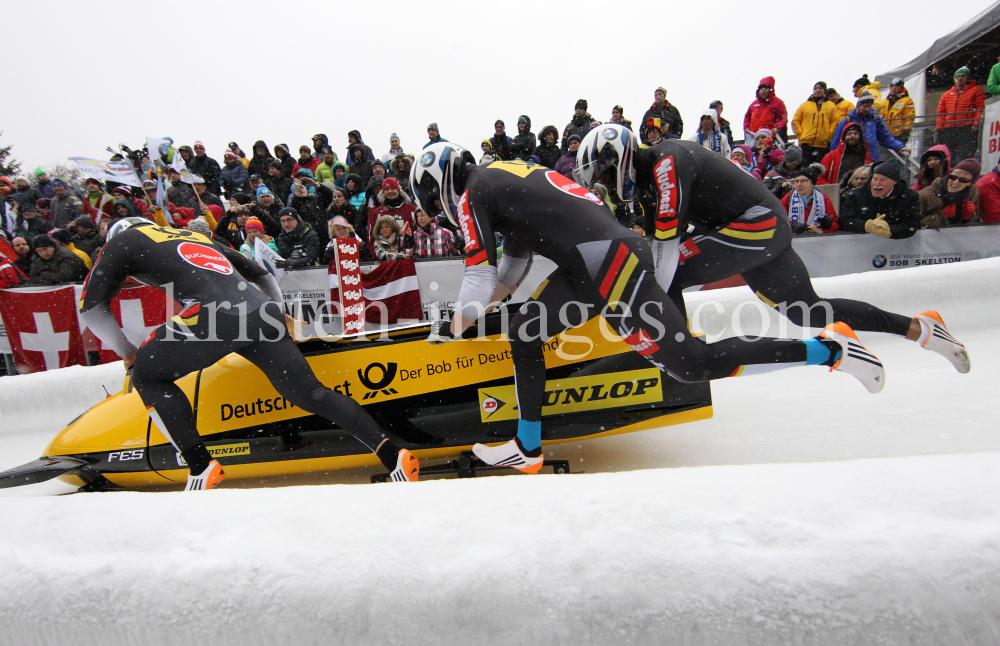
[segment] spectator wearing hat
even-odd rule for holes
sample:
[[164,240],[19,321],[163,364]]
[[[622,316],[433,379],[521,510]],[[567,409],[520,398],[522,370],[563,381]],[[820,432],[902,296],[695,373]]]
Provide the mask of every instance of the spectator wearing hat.
[[587,111],[588,107],[588,102],[584,99],[580,99],[575,103],[574,115],[570,122],[564,129],[561,142],[561,150],[565,153],[568,148],[568,143],[570,136],[576,134],[580,142],[589,133],[596,121]]
[[388,165],[399,155],[406,155],[401,145],[400,138],[395,132],[390,135],[390,149],[381,157],[381,161],[384,165]]
[[243,165],[245,169],[249,169],[250,160],[246,158],[245,154],[236,142],[231,142],[227,145],[229,150],[233,151]]
[[293,181],[291,176],[285,177],[282,162],[276,159],[269,166],[268,175],[264,180],[264,184],[278,201],[284,204],[284,201],[291,192]]
[[609,123],[617,124],[632,131],[632,121],[624,118],[622,105],[615,105],[612,109],[612,115]]
[[713,100],[709,107],[714,110],[715,110],[719,119],[719,126],[722,133],[726,135],[731,149],[735,144],[730,122],[722,117],[723,105],[722,100]]
[[751,147],[745,144],[737,144],[733,147],[730,159],[750,175],[759,181],[763,179],[756,168],[752,166],[752,162],[755,158]]
[[359,144],[363,146],[365,151],[365,159],[373,161],[377,161],[371,148],[364,143],[360,131],[356,130],[351,130],[348,134],[348,153],[350,154],[352,145]]
[[31,203],[33,206],[37,200],[44,197],[40,191],[31,185],[29,181],[24,177],[20,177],[15,180],[16,190],[17,191],[10,196],[20,205]]
[[832,202],[829,197],[814,188],[822,170],[822,165],[815,164],[802,167],[791,173],[792,190],[780,200],[789,216],[789,221],[794,234],[810,233],[833,233],[839,229],[838,218]]
[[55,227],[64,229],[83,212],[83,206],[81,200],[71,193],[62,179],[56,179],[51,182],[56,197],[50,199],[48,212]]
[[[98,253],[105,243],[104,239],[98,232],[98,228],[90,217],[91,216],[83,215],[74,220],[75,231],[72,237],[72,243],[75,248],[88,255],[91,260],[95,259]],[[106,219],[114,219],[113,215]]]
[[292,176],[293,180],[300,169],[305,168],[314,173],[317,168],[320,164],[322,160],[312,155],[312,149],[307,145],[303,144],[299,149],[299,158],[293,167]]
[[936,132],[936,143],[947,145],[954,159],[970,158],[975,156],[979,142],[979,125],[985,103],[985,94],[971,75],[969,68],[963,66],[956,70],[954,77],[954,86],[939,99]]
[[99,222],[104,218],[113,218],[113,208],[114,198],[103,190],[102,182],[95,178],[88,178],[85,182],[87,193],[83,201],[83,212],[87,215],[95,222]]
[[869,152],[873,161],[877,162],[880,158],[877,144],[907,156],[911,151],[903,143],[895,139],[889,132],[884,122],[874,109],[875,98],[872,94],[864,93],[858,99],[858,105],[846,118],[837,125],[831,143],[831,148],[835,148],[840,145],[841,134],[848,123],[857,123],[861,125],[864,133],[864,139],[870,146]]
[[326,146],[321,150],[322,162],[316,168],[314,172],[317,181],[321,183],[324,182],[334,182],[334,176],[333,172],[334,166],[338,163],[331,147]]
[[279,213],[279,221],[283,230],[276,240],[277,249],[284,259],[276,264],[281,268],[301,268],[315,265],[320,249],[320,241],[318,235],[309,224],[303,221],[297,211],[291,207],[284,207]]
[[505,134],[505,125],[503,121],[499,119],[494,123],[495,132],[493,136],[490,140],[493,151],[494,159],[498,160],[507,161],[514,158],[511,148],[512,139]]
[[554,169],[562,154],[558,140],[559,135],[558,131],[554,125],[547,125],[541,131],[539,135],[539,142],[535,149],[535,153],[539,158],[540,164],[550,169]]
[[951,168],[951,155],[947,146],[941,145],[935,145],[921,155],[920,166],[913,184],[911,188],[918,192],[930,186],[934,180],[948,174]]
[[414,258],[422,258],[458,256],[464,255],[456,243],[454,234],[450,230],[439,225],[436,220],[420,209],[416,209],[415,214],[416,225],[412,230],[413,249],[411,253]]
[[411,200],[416,200],[411,186],[409,177],[412,164],[412,158],[400,152],[390,163],[390,172],[392,177],[396,179],[399,184],[402,191],[409,196]]
[[1000,167],[995,166],[994,169],[985,174],[977,181],[976,186],[980,195],[979,203],[982,223],[996,224],[1000,223]]
[[[855,109],[855,104],[843,98],[835,88],[828,88],[826,92],[827,100],[833,103],[835,112],[830,125],[829,138],[832,140],[836,128],[839,123],[844,120],[851,111]],[[831,149],[836,147],[831,145]]]
[[261,185],[256,192],[256,201],[249,204],[250,211],[253,217],[257,218],[265,228],[265,233],[270,236],[275,236],[280,235],[279,213],[283,205],[273,194],[266,185]]
[[920,226],[920,200],[919,195],[902,182],[903,165],[897,160],[893,159],[877,163],[873,166],[872,175],[865,187],[848,192],[841,204],[839,224],[841,230],[859,233],[867,233],[886,238],[901,239],[913,236]]
[[895,78],[891,81],[889,94],[884,98],[880,115],[885,122],[890,134],[895,138],[905,144],[909,141],[916,114],[915,104],[905,88],[902,78]]
[[83,281],[88,273],[86,265],[80,257],[67,249],[57,244],[50,236],[42,234],[35,237],[32,243],[35,253],[32,259],[30,278],[32,285],[50,286]]
[[829,152],[830,138],[835,125],[834,119],[836,114],[836,110],[834,104],[826,99],[827,83],[820,81],[814,85],[812,95],[798,107],[792,121],[793,132],[797,138],[806,164],[818,162]]
[[[143,198],[139,201],[138,206],[141,216],[155,222],[157,225],[165,227],[170,225],[162,208],[156,205],[155,200],[157,189],[157,181],[152,179],[143,180]],[[118,200],[115,205],[116,216],[121,217]]]
[[752,152],[751,169],[757,171],[762,179],[775,167],[783,161],[784,153],[774,138],[774,134],[770,129],[762,128],[754,135]]
[[761,79],[757,89],[755,100],[749,105],[744,118],[743,127],[747,143],[752,141],[758,132],[765,128],[779,134],[784,138],[788,120],[786,107],[783,101],[775,95],[775,79],[771,75]]
[[366,230],[368,234],[367,242],[373,257],[377,257],[375,242],[375,234],[378,230],[376,226],[376,221],[385,216],[390,216],[397,221],[401,230],[408,226],[408,232],[413,230],[415,207],[409,197],[400,190],[399,183],[393,178],[387,178],[382,182],[381,190],[376,192],[376,207],[368,209],[366,224]]
[[426,148],[430,145],[441,142],[447,142],[448,140],[442,138],[439,131],[438,125],[436,122],[432,122],[427,126],[428,142],[424,144],[423,148]]
[[868,75],[864,74],[861,78],[857,79],[853,85],[853,92],[855,97],[859,99],[866,91],[874,97],[874,109],[876,113],[880,112],[882,104],[881,82],[877,81],[874,82],[870,81]]
[[821,183],[832,184],[840,184],[843,188],[848,180],[857,169],[872,164],[872,157],[869,151],[869,145],[865,138],[864,128],[861,124],[851,122],[844,127],[843,134],[838,145],[825,156],[821,162],[825,169],[821,177]]
[[352,225],[352,229],[356,231],[360,228],[360,232],[359,237],[365,245],[364,250],[364,254],[370,254],[367,245],[367,213],[359,214],[358,210],[351,204],[344,189],[336,188],[332,190],[331,203],[327,209],[326,215],[332,220],[339,216],[343,218]]
[[700,121],[699,127],[690,140],[696,142],[705,148],[719,154],[728,159],[731,152],[730,146],[728,140],[722,132],[719,126],[717,112],[713,109],[709,108],[703,112]]
[[274,146],[274,160],[268,165],[269,169],[275,162],[279,162],[282,176],[289,179],[293,176],[294,171],[295,159],[290,153],[288,146],[284,142]]
[[479,161],[479,165],[484,166],[498,160],[494,153],[492,142],[490,139],[484,139],[481,143],[481,147],[482,155]]
[[194,206],[203,211],[202,205],[206,206],[214,205],[224,209],[223,203],[220,197],[216,194],[208,190],[208,186],[204,181],[200,182],[196,181],[191,185],[195,195]]
[[167,178],[171,182],[171,186],[167,190],[167,198],[170,202],[179,207],[190,208],[194,208],[197,201],[192,186],[183,181],[179,172],[172,166],[167,166]]
[[641,236],[644,236],[644,231],[643,227],[644,223],[644,217],[640,216],[633,219],[631,223],[631,230]]
[[361,179],[362,185],[365,185],[373,175],[373,161],[367,158],[366,147],[363,143],[356,143],[351,145],[349,154],[350,174],[358,175]]
[[412,255],[414,244],[412,240],[412,226],[408,223],[402,227],[396,219],[388,215],[384,215],[377,218],[373,225],[373,245],[376,258],[380,261],[394,260],[407,258]]
[[245,227],[246,222],[253,214],[251,210],[251,202],[244,204],[236,204],[219,219],[214,230],[214,236],[218,239],[224,239],[233,249],[240,249],[246,240]]
[[966,226],[980,219],[979,205],[980,193],[976,183],[981,174],[981,166],[978,160],[969,158],[957,163],[947,175],[934,180],[930,186],[920,191],[921,223],[923,227],[937,229],[956,226]]
[[253,150],[253,157],[249,163],[247,169],[251,176],[256,175],[262,177],[266,176],[270,162],[274,159],[267,144],[263,140],[259,140],[254,143]]
[[577,152],[582,139],[580,135],[574,133],[569,136],[566,150],[556,164],[554,170],[569,179],[573,180],[573,172],[577,166]]
[[793,188],[792,181],[796,173],[810,164],[804,163],[802,151],[797,146],[791,145],[785,149],[782,161],[768,172],[764,178],[764,185],[780,200]]
[[52,239],[57,245],[69,251],[79,257],[88,271],[91,269],[93,262],[88,254],[76,248],[73,242],[73,234],[69,231],[65,229],[51,229],[48,233],[48,237]]
[[517,126],[518,134],[512,139],[510,147],[512,155],[517,159],[527,162],[531,156],[535,155],[536,141],[536,135],[530,131],[531,127],[531,119],[526,115],[522,115],[518,117]]
[[207,156],[204,144],[200,140],[195,142],[193,146],[194,156],[188,166],[189,171],[194,174],[203,178],[210,192],[218,194],[220,187],[220,182],[221,168],[218,162],[214,159]]
[[[19,209],[19,213],[16,220],[15,225],[14,235],[23,236],[29,243],[35,236],[47,233],[50,227],[43,219],[36,204],[25,202]],[[30,265],[25,273],[30,275]]]
[[321,261],[321,265],[328,265],[335,259],[335,247],[339,241],[346,240],[358,242],[359,256],[362,262],[371,262],[372,259],[369,253],[368,248],[357,234],[352,224],[344,216],[338,215],[331,218],[327,224],[328,228],[329,240],[325,248]]
[[648,117],[643,126],[647,139],[647,143],[640,143],[640,147],[646,147],[654,145],[664,139],[662,129],[662,124],[660,119],[656,117]]
[[264,224],[257,217],[249,217],[244,224],[244,229],[246,237],[245,241],[238,250],[245,256],[251,260],[255,260],[255,241],[259,239],[276,253],[280,255],[276,244],[273,237],[266,233]]
[[55,192],[50,179],[45,171],[40,168],[36,168],[34,172],[35,182],[33,188],[41,194],[40,200],[42,198],[51,199],[55,197]]
[[226,150],[224,154],[224,166],[220,175],[220,180],[224,196],[230,200],[234,194],[239,193],[247,194],[251,191],[249,179],[249,175],[237,152],[232,150]]
[[679,110],[666,99],[667,91],[663,86],[654,89],[654,102],[644,115],[642,121],[644,125],[639,134],[642,143],[650,143],[647,131],[650,116],[660,120],[661,135],[666,138],[681,138],[683,134],[683,122]]

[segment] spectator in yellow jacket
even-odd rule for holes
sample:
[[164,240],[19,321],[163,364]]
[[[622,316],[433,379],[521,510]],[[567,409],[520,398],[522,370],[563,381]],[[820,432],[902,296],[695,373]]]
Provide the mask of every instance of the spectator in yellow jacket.
[[855,97],[859,97],[866,91],[870,93],[875,99],[873,109],[877,114],[881,112],[883,98],[881,92],[881,82],[877,81],[871,82],[865,73],[861,78],[857,79],[854,84],[853,89]]
[[794,134],[798,137],[799,145],[802,151],[805,165],[821,161],[828,151],[833,129],[838,121],[834,121],[837,112],[834,103],[826,98],[827,86],[825,82],[820,81],[813,86],[813,93],[797,110],[792,121],[792,127]]
[[842,97],[835,88],[828,88],[826,92],[826,96],[829,101],[833,103],[835,112],[830,123],[830,138],[831,142],[836,127],[856,106]]
[[911,133],[915,115],[915,102],[910,98],[901,78],[894,78],[891,83],[889,94],[884,100],[880,114],[885,122],[890,134],[902,143],[907,143]]

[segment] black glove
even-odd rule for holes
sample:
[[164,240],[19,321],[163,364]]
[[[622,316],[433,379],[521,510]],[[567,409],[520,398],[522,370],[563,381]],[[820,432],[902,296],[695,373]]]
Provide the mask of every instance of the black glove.
[[791,221],[790,223],[793,233],[800,234],[808,231],[808,227],[804,224],[800,222],[796,221]]
[[457,339],[451,332],[451,321],[447,320],[439,320],[432,323],[431,330],[427,339],[428,342],[433,345],[440,345]]
[[275,259],[273,263],[276,268],[283,269],[287,269],[289,265],[288,261],[284,259]]
[[821,229],[826,230],[830,230],[833,225],[833,220],[832,216],[828,215],[818,220],[818,223]]

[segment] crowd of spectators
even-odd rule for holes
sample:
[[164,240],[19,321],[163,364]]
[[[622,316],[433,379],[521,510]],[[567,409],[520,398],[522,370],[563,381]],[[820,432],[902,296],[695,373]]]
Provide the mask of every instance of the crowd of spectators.
[[[377,157],[358,130],[350,130],[342,160],[325,134],[316,134],[292,156],[288,145],[255,141],[248,156],[235,141],[222,152],[222,164],[208,155],[202,142],[155,151],[137,160],[142,189],[87,178],[79,189],[38,169],[32,177],[0,178],[0,192],[16,220],[5,234],[18,256],[13,261],[23,283],[50,285],[82,280],[100,251],[108,225],[119,217],[145,217],[161,225],[188,227],[253,257],[257,239],[279,255],[279,267],[298,268],[329,262],[336,239],[358,239],[364,261],[459,256],[464,252],[461,231],[445,219],[429,217],[416,206],[408,175],[415,155],[404,150],[399,135],[390,135],[388,151]],[[920,168],[912,175],[900,156],[883,159],[885,150],[906,157],[917,110],[901,79],[893,79],[887,95],[865,74],[853,84],[854,104],[824,82],[817,82],[791,118],[771,75],[762,78],[742,120],[743,140],[736,140],[720,100],[711,101],[686,139],[730,160],[766,186],[784,205],[795,233],[856,232],[902,239],[922,227],[964,226],[976,222],[1000,223],[1000,170],[993,168],[984,175],[975,156],[985,94],[964,66],[954,72],[954,86],[940,98],[934,146],[920,154]],[[563,131],[550,124],[533,133],[531,117],[520,114],[512,137],[502,119],[495,120],[492,135],[481,142],[480,164],[517,160],[551,168],[573,180],[578,146],[589,131],[602,123],[589,112],[588,101],[580,99]],[[661,85],[635,129],[642,146],[653,146],[662,140],[685,138],[683,118]],[[634,208],[609,206],[610,216],[641,230],[641,210],[652,207],[653,196],[641,194]],[[621,105],[613,106],[608,122],[634,129]],[[166,174],[166,201],[157,202],[157,165]],[[424,147],[443,140],[437,123],[430,123]],[[181,177],[183,167],[198,177],[192,185]],[[990,75],[1000,79],[1000,62]]]

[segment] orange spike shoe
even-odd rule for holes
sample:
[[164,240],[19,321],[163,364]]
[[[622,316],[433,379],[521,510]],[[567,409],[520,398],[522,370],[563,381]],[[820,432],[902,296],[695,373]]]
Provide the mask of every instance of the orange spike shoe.
[[219,485],[225,478],[224,471],[220,463],[216,460],[212,460],[206,468],[201,474],[197,475],[192,474],[188,476],[185,491],[197,491],[213,489]]
[[823,331],[817,336],[836,342],[841,348],[841,354],[839,360],[831,367],[831,371],[836,370],[843,371],[853,376],[861,382],[870,393],[876,393],[881,392],[885,384],[885,371],[883,366],[876,356],[870,352],[861,344],[853,330],[846,323],[837,322],[825,327]]
[[939,354],[948,359],[959,373],[965,374],[971,372],[971,360],[965,346],[959,342],[949,333],[941,315],[935,311],[926,311],[914,317],[921,323],[921,334],[917,341],[923,348]]

